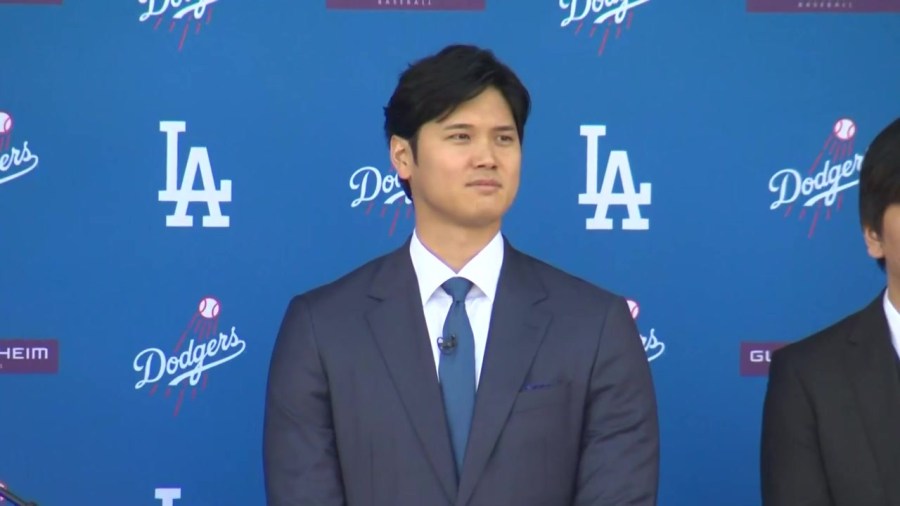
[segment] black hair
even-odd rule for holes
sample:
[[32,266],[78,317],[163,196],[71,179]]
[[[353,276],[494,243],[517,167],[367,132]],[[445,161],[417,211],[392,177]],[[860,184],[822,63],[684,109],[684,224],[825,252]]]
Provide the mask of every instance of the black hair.
[[[872,142],[865,153],[862,164],[859,183],[859,211],[861,225],[872,229],[881,237],[883,226],[883,217],[888,207],[893,204],[900,204],[900,118],[898,118],[879,133]],[[885,259],[881,258],[876,261],[881,268],[885,270]]]
[[[510,68],[496,58],[492,51],[474,45],[449,45],[437,53],[414,62],[400,76],[399,81],[384,111],[385,116],[384,131],[389,145],[392,136],[396,135],[409,141],[414,162],[416,160],[417,136],[422,125],[430,121],[443,119],[464,102],[473,99],[489,87],[494,87],[500,92],[510,107],[520,141],[524,141],[524,128],[531,108],[529,92]],[[413,199],[408,180],[400,179],[400,183],[407,197]]]

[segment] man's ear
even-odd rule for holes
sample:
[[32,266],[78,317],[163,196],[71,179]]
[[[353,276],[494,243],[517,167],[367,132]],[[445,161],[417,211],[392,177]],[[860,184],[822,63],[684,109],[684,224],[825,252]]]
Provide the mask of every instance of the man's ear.
[[882,239],[879,233],[870,227],[865,225],[863,232],[864,240],[866,244],[868,255],[875,259],[881,259],[885,256],[882,244]]
[[397,172],[400,179],[404,179],[408,180],[411,177],[414,166],[411,146],[408,140],[395,135],[390,139],[390,157],[392,165]]

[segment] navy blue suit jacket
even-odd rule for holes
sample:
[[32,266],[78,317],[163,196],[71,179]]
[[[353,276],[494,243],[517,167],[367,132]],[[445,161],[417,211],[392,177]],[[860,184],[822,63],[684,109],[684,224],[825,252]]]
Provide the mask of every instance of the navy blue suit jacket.
[[623,299],[515,250],[506,242],[463,471],[457,478],[433,356],[408,245],[372,261],[336,281],[293,298],[289,305],[273,349],[267,388],[264,431],[264,465],[267,499],[270,506],[340,505],[361,506],[485,506],[656,505],[659,455],[657,410],[650,370],[637,329]]

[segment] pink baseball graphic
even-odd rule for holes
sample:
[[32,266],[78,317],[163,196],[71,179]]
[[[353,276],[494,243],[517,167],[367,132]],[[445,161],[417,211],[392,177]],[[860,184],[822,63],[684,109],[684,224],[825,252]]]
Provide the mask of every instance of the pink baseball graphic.
[[0,110],[0,152],[9,149],[11,141],[11,136],[13,125],[13,120],[10,114]]
[[633,319],[636,320],[639,314],[639,304],[635,301],[630,299],[626,299],[626,301]]
[[211,297],[206,297],[200,301],[198,309],[199,312],[204,318],[209,319],[216,318],[219,313],[219,302],[215,299]]
[[[202,343],[211,336],[216,339],[219,321],[219,316],[221,305],[215,297],[205,296],[198,304],[198,308],[186,326],[173,350],[173,357],[178,355],[186,341],[192,339]],[[180,387],[173,415],[177,416],[183,403],[186,390],[191,388],[191,400],[195,399],[197,394],[197,387],[189,387],[188,381],[182,381]],[[202,383],[199,388],[205,391],[208,381],[208,372],[203,371],[202,376]],[[155,383],[148,393],[152,396],[156,393],[159,383]],[[164,395],[168,398],[172,392],[172,387],[166,387]]]
[[833,129],[834,134],[840,141],[850,141],[855,135],[856,130],[855,123],[851,119],[843,118],[836,122]]
[[[851,118],[840,118],[834,124],[830,134],[825,140],[822,147],[807,172],[807,176],[812,176],[823,160],[830,161],[831,168],[839,167],[853,157],[854,151],[854,141],[857,130],[856,124]],[[807,238],[812,238],[823,208],[825,208],[825,220],[831,220],[831,205],[825,206],[825,199],[820,199],[814,204],[815,208],[810,224]],[[837,211],[841,209],[842,203],[842,193],[837,193],[836,202]],[[803,206],[798,214],[798,219],[803,220],[807,213],[807,206]],[[792,212],[793,204],[789,204],[784,216],[788,217]]]

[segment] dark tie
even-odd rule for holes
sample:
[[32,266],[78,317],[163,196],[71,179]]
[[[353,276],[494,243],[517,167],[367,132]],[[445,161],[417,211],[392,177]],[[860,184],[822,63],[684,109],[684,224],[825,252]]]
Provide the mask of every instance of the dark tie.
[[[452,303],[444,324],[442,337],[445,344],[442,348],[439,365],[439,375],[457,471],[457,477],[461,475],[468,436],[474,410],[475,396],[475,359],[474,336],[466,310],[465,303],[466,296],[473,284],[465,278],[455,277],[445,282],[442,287],[453,299]],[[445,346],[455,340],[455,346]]]

